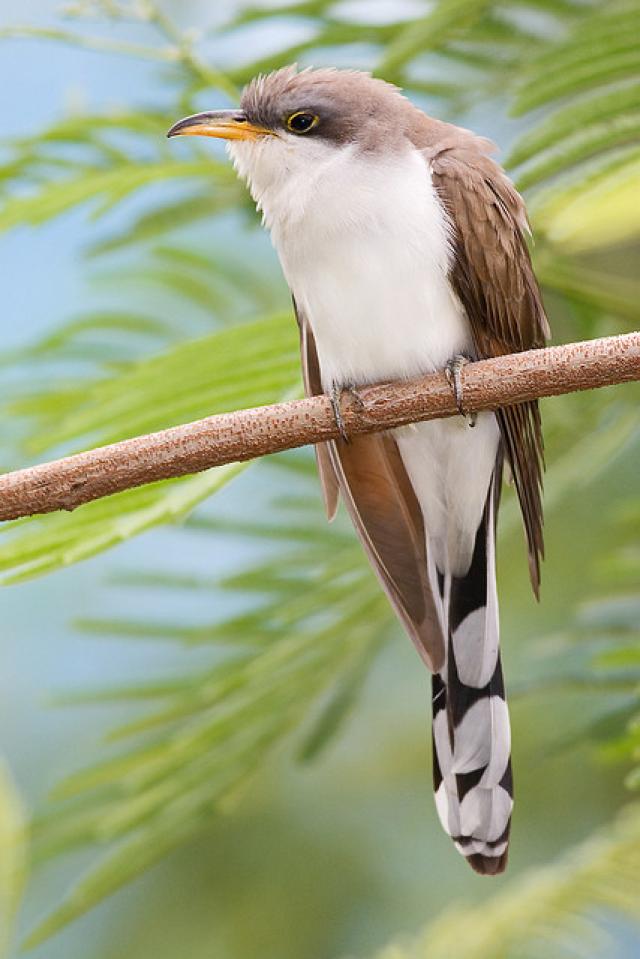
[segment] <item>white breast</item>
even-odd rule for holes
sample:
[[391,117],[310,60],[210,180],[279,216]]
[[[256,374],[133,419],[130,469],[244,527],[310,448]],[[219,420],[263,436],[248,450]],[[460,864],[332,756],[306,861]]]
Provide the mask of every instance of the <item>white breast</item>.
[[[448,280],[451,257],[449,224],[434,187],[427,161],[410,143],[390,155],[363,154],[354,147],[335,148],[317,141],[297,142],[293,147],[270,140],[265,144],[232,146],[230,150],[240,174],[246,177],[279,254],[285,276],[299,306],[314,330],[324,388],[415,376],[444,366],[451,356],[471,350],[472,340],[467,317]],[[445,565],[458,569],[467,562],[484,503],[497,448],[497,431],[492,413],[472,431],[460,420],[423,424],[398,433],[401,453],[440,555],[452,550]]]
[[293,295],[311,324],[317,344],[324,387],[416,375],[442,366],[450,357],[471,347],[467,320],[447,278],[451,256],[448,224],[423,156],[409,144],[392,155],[358,154],[354,147],[326,148],[315,142],[316,155],[305,164],[291,164],[285,180],[257,195]]

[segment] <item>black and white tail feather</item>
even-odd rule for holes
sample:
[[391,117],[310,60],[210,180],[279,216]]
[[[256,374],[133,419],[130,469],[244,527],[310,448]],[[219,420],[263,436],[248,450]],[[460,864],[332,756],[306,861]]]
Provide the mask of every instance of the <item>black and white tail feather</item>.
[[494,875],[506,868],[513,797],[510,751],[510,727],[499,650],[499,624],[495,566],[495,525],[502,470],[498,461],[477,534],[470,568],[463,576],[438,575],[438,584],[443,606],[447,653],[443,669],[432,677],[433,703],[433,773],[436,807],[442,824],[460,852],[478,873]]

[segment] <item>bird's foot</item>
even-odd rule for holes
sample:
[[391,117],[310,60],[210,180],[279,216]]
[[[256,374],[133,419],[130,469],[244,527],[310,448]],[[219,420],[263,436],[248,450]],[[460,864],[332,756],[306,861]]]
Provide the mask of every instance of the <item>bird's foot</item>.
[[471,361],[467,356],[460,354],[452,358],[447,364],[445,368],[445,374],[453,392],[457,408],[461,416],[464,417],[469,427],[473,427],[476,425],[477,413],[466,411],[463,405],[463,390],[461,376],[461,369]]
[[343,389],[334,383],[331,388],[330,395],[330,400],[333,411],[335,422],[342,438],[345,442],[349,442],[349,437],[343,417],[340,402]]
[[342,438],[345,442],[349,442],[350,438],[344,420],[341,408],[341,395],[346,392],[350,394],[360,409],[364,408],[364,401],[354,386],[347,384],[340,386],[334,383],[331,388],[330,399],[335,421]]

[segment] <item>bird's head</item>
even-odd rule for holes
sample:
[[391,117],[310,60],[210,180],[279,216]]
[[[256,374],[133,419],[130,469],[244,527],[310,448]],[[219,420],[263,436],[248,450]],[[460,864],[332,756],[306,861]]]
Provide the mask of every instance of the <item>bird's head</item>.
[[353,151],[371,153],[383,151],[403,136],[412,108],[396,87],[358,71],[330,69],[308,69],[299,72],[296,67],[287,67],[268,75],[255,78],[245,89],[238,109],[205,112],[185,118],[172,127],[167,136],[195,135],[219,138],[229,141],[229,151],[241,175],[248,181],[254,195],[260,204],[269,189],[299,174],[317,173],[328,162]]

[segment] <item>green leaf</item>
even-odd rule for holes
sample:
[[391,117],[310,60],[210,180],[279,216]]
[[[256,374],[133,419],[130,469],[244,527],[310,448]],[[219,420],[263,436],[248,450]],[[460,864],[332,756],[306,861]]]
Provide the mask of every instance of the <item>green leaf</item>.
[[198,177],[214,179],[219,188],[234,175],[227,166],[217,164],[208,158],[192,162],[170,161],[150,163],[133,162],[110,169],[90,169],[73,178],[49,181],[35,193],[27,196],[17,196],[8,200],[0,214],[0,230],[6,230],[24,225],[38,225],[59,215],[74,207],[103,197],[102,214],[110,206],[142,187],[169,179]]
[[526,190],[574,166],[587,160],[593,155],[630,143],[636,143],[640,137],[640,111],[633,113],[623,114],[586,127],[580,132],[567,137],[562,144],[539,155],[534,163],[530,163],[525,170],[518,175],[517,182],[519,189]]
[[277,402],[296,388],[300,379],[297,337],[294,319],[288,314],[279,314],[261,320],[237,325],[173,347],[168,351],[136,363],[122,374],[78,386],[76,408],[64,419],[48,416],[49,394],[35,394],[32,401],[14,403],[11,408],[12,415],[38,415],[39,428],[32,431],[29,444],[31,450],[39,453],[57,446],[87,438],[101,445],[219,413]]
[[60,513],[4,526],[3,535],[7,538],[0,545],[0,585],[6,585],[23,581],[88,559],[160,524],[179,521],[199,503],[220,489],[244,468],[247,464],[230,464],[186,479],[162,482],[124,492],[80,507],[70,516]]
[[626,242],[639,234],[640,224],[633,197],[638,157],[636,145],[640,132],[640,88],[637,81],[640,62],[635,37],[640,26],[640,12],[634,3],[614,0],[604,7],[585,8],[585,16],[567,38],[546,45],[542,54],[531,59],[514,108],[517,114],[572,96],[572,101],[554,112],[517,143],[509,159],[511,165],[529,164],[518,174],[518,185],[523,189],[539,186],[556,177],[556,184],[539,192],[530,206],[534,226],[565,253],[590,251]]
[[[244,623],[245,635],[256,634],[256,641],[239,651],[233,647],[238,617],[221,618],[215,625],[218,644],[231,640],[231,654],[197,674],[162,682],[131,683],[121,691],[97,691],[93,702],[117,702],[124,697],[152,705],[152,711],[116,730],[111,740],[132,740],[132,745],[118,755],[72,775],[56,789],[53,808],[34,825],[36,860],[93,843],[116,844],[29,938],[29,945],[42,941],[163,856],[168,849],[198,833],[212,816],[227,808],[276,745],[321,703],[320,721],[307,744],[307,754],[320,747],[346,715],[391,624],[393,616],[353,537],[302,537],[307,546],[302,552],[294,539],[269,565],[292,572],[268,581],[261,562],[245,572],[244,581],[259,583],[262,598],[253,613],[253,624]],[[118,632],[118,623],[90,623],[92,631]],[[237,575],[222,582],[223,589],[243,578]],[[211,588],[207,582],[189,588]],[[181,627],[187,642],[190,628]],[[167,578],[159,582],[170,589]]]
[[346,670],[343,676],[339,678],[310,730],[305,737],[298,750],[297,757],[300,762],[309,762],[315,760],[337,736],[357,704],[370,670],[372,661],[378,650],[373,642],[355,660],[352,666]]
[[406,25],[386,51],[380,69],[382,73],[392,73],[425,50],[437,48],[453,36],[462,34],[476,23],[491,5],[487,0],[449,0],[445,2],[440,1],[432,12],[419,21],[413,21]]
[[84,143],[95,143],[96,136],[111,132],[126,132],[145,136],[157,140],[165,134],[167,129],[167,118],[163,112],[148,109],[141,112],[116,110],[103,113],[77,113],[66,117],[39,131],[37,135],[18,138],[12,141],[12,147],[22,151],[39,149],[48,143],[58,144],[63,143],[79,144]]
[[[226,329],[202,339],[177,346],[163,354],[138,363],[121,375],[78,387],[76,397],[66,394],[62,417],[46,394],[14,405],[14,412],[37,414],[40,427],[32,433],[31,446],[39,451],[84,437],[103,444],[227,410],[270,404],[294,394],[299,381],[299,364],[294,321],[287,314]],[[125,492],[83,506],[70,516],[59,513],[6,525],[0,534],[0,583],[17,582],[83,560],[162,523],[181,519],[206,497],[216,492],[248,464],[231,464],[186,479],[163,482]]]
[[580,845],[555,864],[531,870],[479,905],[453,906],[427,927],[411,945],[391,945],[377,954],[377,959],[492,959],[510,959],[513,955],[536,956],[573,957],[583,943],[591,950],[595,941],[603,947],[608,941],[604,926],[611,912],[635,921],[640,920],[640,877],[637,866],[640,849],[640,807],[632,806],[625,810],[614,823]]
[[550,102],[575,93],[581,93],[615,81],[620,81],[636,77],[640,66],[640,54],[632,37],[628,37],[624,44],[630,48],[621,52],[617,50],[605,56],[598,56],[597,47],[590,49],[589,54],[585,54],[585,61],[571,65],[561,58],[562,69],[549,72],[546,76],[538,75],[537,90],[532,84],[527,94],[523,93],[517,104],[518,113],[524,113]]
[[636,278],[607,273],[592,267],[587,268],[576,261],[562,256],[556,248],[549,248],[535,258],[536,272],[544,287],[558,292],[571,301],[584,304],[595,309],[600,313],[621,317],[635,323],[637,316],[637,304],[640,299],[640,282]]
[[638,67],[637,32],[640,27],[640,13],[635,2],[613,0],[604,6],[587,9],[585,18],[570,35],[568,39],[550,43],[528,68],[526,81],[522,84],[515,106],[516,113],[523,113],[574,93],[580,94],[608,83],[637,78]]
[[629,241],[640,234],[640,211],[635,201],[638,175],[640,170],[640,149],[617,150],[596,166],[537,197],[533,207],[535,223],[551,242],[563,247],[565,252],[585,252],[619,244]]
[[203,194],[202,185],[198,183],[198,187],[194,195],[157,203],[152,210],[140,214],[123,231],[113,233],[106,239],[94,242],[88,248],[89,255],[96,256],[140,244],[147,243],[201,220],[207,220],[218,214],[235,209],[244,204],[246,195],[240,184],[227,184],[223,190]]
[[98,352],[94,358],[104,358],[105,343],[126,341],[129,345],[132,341],[143,343],[148,347],[172,338],[172,331],[169,323],[159,318],[126,312],[110,311],[86,314],[63,323],[31,345],[5,354],[0,354],[0,369],[40,360],[47,362],[53,359],[90,356],[90,344],[94,343]]
[[82,33],[51,28],[45,28],[25,25],[0,28],[0,39],[16,38],[29,39],[48,40],[92,50],[109,53],[122,54],[136,58],[154,60],[164,62],[174,62],[176,58],[176,51],[170,47],[161,48],[126,42],[113,41],[107,38],[96,36],[92,37]]
[[0,762],[0,956],[8,955],[12,937],[12,929],[25,884],[27,867],[26,842],[26,819],[19,796],[4,763]]
[[[594,601],[582,607],[580,612],[579,623],[593,629],[600,629],[605,628],[609,630],[640,629],[640,594],[630,594],[605,600]],[[640,654],[640,647],[636,653]]]
[[[94,870],[70,893],[64,905],[40,923],[22,944],[24,950],[31,949],[45,941],[73,920],[86,912],[128,880],[134,877],[188,838],[193,830],[193,818],[167,815],[141,831],[134,841],[130,841],[106,858],[99,869]],[[205,819],[204,813],[200,812],[200,818]]]
[[598,122],[617,118],[640,107],[640,83],[634,81],[630,86],[620,87],[573,101],[569,106],[555,112],[547,119],[542,122],[529,133],[520,138],[517,144],[508,156],[507,165],[511,167],[517,166],[531,159],[541,152],[562,142],[568,137]]
[[[632,405],[630,409],[621,409],[614,418],[605,417],[597,426],[592,424],[590,431],[572,443],[552,463],[545,475],[545,515],[549,517],[550,513],[563,503],[568,495],[573,495],[597,481],[623,451],[638,437],[639,427],[636,409]],[[514,497],[501,506],[499,526],[503,533],[509,532],[520,525],[521,518],[517,502]]]

